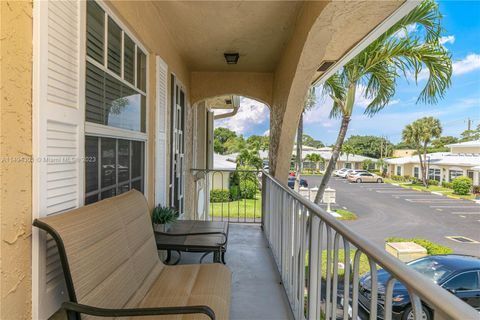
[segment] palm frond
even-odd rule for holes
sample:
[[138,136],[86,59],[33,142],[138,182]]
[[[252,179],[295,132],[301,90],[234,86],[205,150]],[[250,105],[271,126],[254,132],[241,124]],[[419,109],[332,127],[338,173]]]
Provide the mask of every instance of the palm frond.
[[323,85],[322,94],[324,96],[328,96],[332,98],[333,102],[333,106],[330,115],[331,118],[335,118],[341,116],[343,112],[343,102],[346,96],[346,92],[342,77],[339,73],[336,73],[327,79]]

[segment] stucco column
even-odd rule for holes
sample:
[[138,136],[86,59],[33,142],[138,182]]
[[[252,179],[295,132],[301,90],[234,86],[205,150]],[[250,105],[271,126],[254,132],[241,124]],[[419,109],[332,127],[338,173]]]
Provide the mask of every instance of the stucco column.
[[0,252],[1,278],[0,319],[31,319],[31,257],[32,192],[32,165],[30,161],[32,153],[32,18],[32,1],[0,1],[1,19],[0,37],[1,41],[0,100],[1,111],[0,124],[0,160],[1,198],[0,205],[1,235]]

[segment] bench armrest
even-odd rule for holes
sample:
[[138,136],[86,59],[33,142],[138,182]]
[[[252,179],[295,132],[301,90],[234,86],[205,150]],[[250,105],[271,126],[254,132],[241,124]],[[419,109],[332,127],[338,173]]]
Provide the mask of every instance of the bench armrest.
[[221,235],[224,237],[225,241],[222,243],[218,243],[218,245],[224,245],[227,243],[228,239],[228,235],[224,232],[216,231],[218,232],[205,232],[185,233],[170,233],[166,232],[154,231],[154,233],[159,234],[165,236],[173,236],[171,237],[180,236],[190,236],[209,235]]
[[129,317],[142,316],[165,315],[188,314],[206,314],[210,319],[215,320],[215,313],[210,307],[201,305],[197,306],[183,306],[167,307],[145,308],[114,309],[101,308],[70,302],[65,302],[61,305],[67,311],[85,314],[101,317]]

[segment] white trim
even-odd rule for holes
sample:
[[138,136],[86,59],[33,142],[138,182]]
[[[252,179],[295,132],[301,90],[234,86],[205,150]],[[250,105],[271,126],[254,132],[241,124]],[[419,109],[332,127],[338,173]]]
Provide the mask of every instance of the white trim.
[[[108,16],[112,18],[115,23],[124,31],[125,31],[130,38],[141,48],[144,53],[147,53],[148,51],[144,45],[133,33],[130,29],[117,15],[104,0],[95,0],[95,1],[105,12]],[[108,46],[108,40],[106,37],[106,42]],[[107,32],[108,34],[108,29]]]
[[115,138],[126,139],[130,140],[147,141],[148,139],[148,134],[146,133],[124,129],[119,128],[90,122],[85,122],[85,135],[92,136],[97,136]]
[[[169,79],[168,66],[162,58],[157,55],[156,58],[156,103],[155,150],[155,177],[154,181],[155,185],[154,191],[155,195],[155,205],[161,204],[163,205],[167,205],[168,191],[168,186],[167,184],[168,178],[167,163],[168,165],[167,156],[167,152],[169,145],[167,137],[168,137],[167,133],[168,105],[168,97],[169,93],[168,86]],[[162,81],[160,71],[161,68],[165,71],[165,83],[164,106],[163,114],[161,114],[159,108],[161,104],[159,92],[159,85]],[[163,158],[158,153],[159,147],[163,142]],[[163,161],[163,172],[160,172],[161,165],[158,163]],[[158,181],[159,177],[163,177],[166,180],[162,182]],[[163,132],[160,132],[160,125],[163,121]],[[163,189],[159,188],[159,183],[163,183]],[[163,192],[163,195],[158,193]]]
[[[128,86],[132,89],[145,96],[147,95],[146,91],[143,91],[132,84],[118,75],[117,74],[106,67],[102,65],[92,58],[88,56],[85,54],[86,59],[85,60],[98,68],[102,71],[113,77],[124,84]],[[148,80],[148,65],[146,66],[147,72],[147,82]],[[146,54],[147,59],[148,58],[148,54]],[[122,60],[122,65],[123,63],[123,58]]]
[[328,70],[322,75],[312,83],[312,86],[316,86],[320,85],[340,69],[386,31],[407,14],[417,6],[421,3],[421,1],[415,0],[407,0],[389,16],[377,26],[353,48],[334,64],[334,66]]

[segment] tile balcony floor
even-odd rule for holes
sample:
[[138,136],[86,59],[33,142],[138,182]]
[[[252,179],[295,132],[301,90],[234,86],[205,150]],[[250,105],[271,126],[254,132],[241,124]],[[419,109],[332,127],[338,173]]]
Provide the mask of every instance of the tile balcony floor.
[[[232,297],[230,315],[230,320],[285,320],[294,319],[283,287],[280,283],[280,277],[263,232],[258,224],[232,224],[229,229],[229,235],[226,259],[227,266],[231,269],[233,274],[232,283]],[[182,259],[180,263],[198,263],[201,254],[187,253],[182,253]],[[211,254],[204,259],[204,263],[211,262]]]

